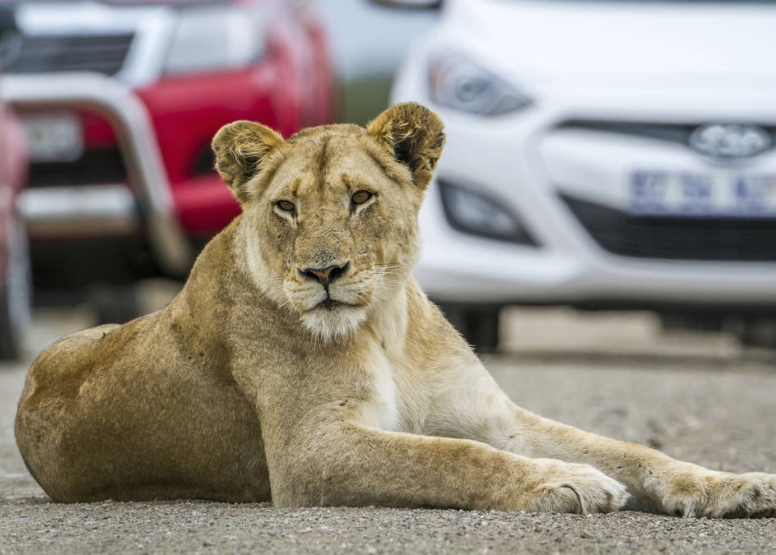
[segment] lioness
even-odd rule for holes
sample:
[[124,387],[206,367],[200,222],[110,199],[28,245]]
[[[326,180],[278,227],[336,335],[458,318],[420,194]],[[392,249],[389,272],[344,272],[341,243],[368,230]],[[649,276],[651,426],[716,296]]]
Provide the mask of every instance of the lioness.
[[333,125],[303,130],[287,140],[260,124],[240,120],[221,129],[213,140],[217,169],[243,207],[243,214],[206,246],[180,294],[165,309],[122,325],[101,326],[69,335],[42,353],[30,369],[16,418],[16,438],[30,472],[53,499],[63,502],[197,498],[237,502],[272,500],[278,507],[324,505],[371,505],[591,513],[630,507],[685,516],[773,516],[776,511],[776,474],[726,474],[675,460],[652,449],[591,434],[539,417],[514,405],[499,388],[470,348],[423,293],[410,275],[419,253],[417,214],[444,144],[443,123],[433,112],[415,103],[393,106],[367,126]]

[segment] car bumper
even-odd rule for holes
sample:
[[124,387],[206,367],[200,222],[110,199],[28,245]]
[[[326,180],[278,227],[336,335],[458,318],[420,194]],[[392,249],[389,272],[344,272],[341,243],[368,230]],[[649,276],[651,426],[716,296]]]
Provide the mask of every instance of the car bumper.
[[88,187],[58,187],[29,189],[22,194],[20,205],[29,227],[31,239],[36,236],[103,235],[119,231],[129,232],[144,227],[155,256],[164,271],[179,276],[188,271],[193,260],[191,249],[175,213],[167,177],[147,110],[129,88],[114,79],[92,73],[51,75],[5,76],[2,83],[2,94],[11,105],[19,109],[86,109],[99,113],[113,125],[117,132],[132,185],[131,189],[122,184],[107,183]]

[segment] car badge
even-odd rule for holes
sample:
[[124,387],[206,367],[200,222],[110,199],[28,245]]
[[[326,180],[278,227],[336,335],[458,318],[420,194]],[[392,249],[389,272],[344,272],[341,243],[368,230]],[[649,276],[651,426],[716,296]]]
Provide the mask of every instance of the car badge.
[[709,156],[726,159],[751,157],[770,149],[773,143],[773,139],[768,131],[759,126],[721,123],[716,123],[699,126],[691,135],[689,139],[690,146],[699,153]]

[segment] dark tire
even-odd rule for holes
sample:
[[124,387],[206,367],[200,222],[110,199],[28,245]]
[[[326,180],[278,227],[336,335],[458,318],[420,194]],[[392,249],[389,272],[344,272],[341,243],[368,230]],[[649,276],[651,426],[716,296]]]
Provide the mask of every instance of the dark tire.
[[716,332],[723,331],[724,320],[721,316],[710,314],[703,315],[693,314],[687,315],[671,313],[660,314],[661,322],[663,330],[667,331],[678,330],[686,330],[707,332]]
[[746,346],[757,347],[769,349],[776,349],[776,318],[757,318],[745,320],[738,331],[739,338],[742,344]]
[[479,354],[493,353],[497,351],[499,342],[499,329],[500,307],[486,306],[488,307],[460,305],[444,303],[438,305],[452,325],[461,333],[464,338],[474,349]]
[[21,332],[12,324],[9,312],[9,298],[8,290],[4,288],[1,294],[0,303],[0,360],[6,361],[15,360],[19,357],[21,348]]
[[30,320],[31,292],[31,272],[29,248],[26,232],[21,219],[17,219],[14,227],[9,234],[8,257],[8,267],[5,279],[5,285],[0,292],[0,360],[16,360],[20,355],[22,346],[24,331]]
[[125,323],[141,315],[141,309],[137,291],[135,286],[131,285],[124,286],[102,286],[95,289],[92,298],[92,303],[95,308],[97,317],[97,325],[116,323],[121,324]]

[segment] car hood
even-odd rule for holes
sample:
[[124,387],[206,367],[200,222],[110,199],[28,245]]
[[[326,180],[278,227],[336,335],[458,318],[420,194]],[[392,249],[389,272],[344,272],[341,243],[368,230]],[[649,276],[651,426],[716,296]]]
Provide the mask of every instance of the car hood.
[[758,85],[766,81],[776,86],[776,67],[772,54],[776,49],[776,4],[725,2],[712,3],[628,1],[496,0],[449,0],[445,21],[471,41],[470,45],[488,60],[524,72],[534,73],[554,82],[570,80],[627,81],[637,86],[664,85],[688,85],[741,86],[742,81]]

